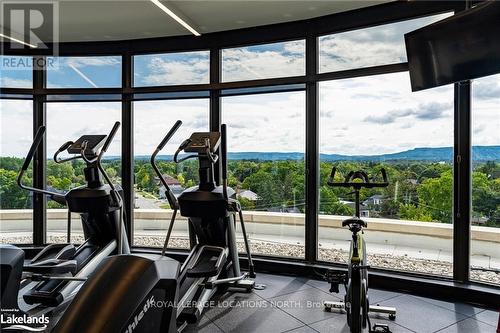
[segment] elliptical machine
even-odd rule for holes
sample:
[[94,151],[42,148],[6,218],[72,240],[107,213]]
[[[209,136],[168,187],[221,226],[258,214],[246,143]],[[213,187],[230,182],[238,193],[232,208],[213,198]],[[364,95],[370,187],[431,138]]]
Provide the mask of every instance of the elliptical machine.
[[[117,121],[108,135],[84,135],[74,142],[69,140],[58,149],[53,158],[56,163],[63,163],[82,158],[86,164],[84,171],[87,184],[73,189],[64,194],[49,191],[45,189],[31,187],[23,184],[23,178],[45,133],[45,126],[40,127],[19,173],[17,181],[19,186],[25,190],[46,195],[55,201],[68,207],[68,244],[49,244],[30,260],[25,260],[24,250],[11,245],[0,245],[1,277],[2,282],[1,299],[1,307],[8,310],[1,313],[5,317],[36,317],[54,314],[72,300],[84,281],[93,273],[102,260],[112,254],[129,253],[128,241],[123,232],[124,228],[121,188],[113,184],[101,164],[102,159],[120,126]],[[69,243],[72,213],[80,213],[85,241],[78,247]],[[65,151],[73,156],[60,159],[59,155]],[[22,298],[24,304],[19,305],[17,300]],[[1,325],[4,329],[10,325]],[[103,184],[103,176],[107,184]]]
[[[121,332],[181,332],[188,323],[196,323],[216,292],[228,289],[249,292],[254,288],[254,269],[239,202],[234,199],[235,191],[227,187],[226,126],[222,125],[221,132],[194,133],[180,145],[174,156],[174,161],[178,163],[196,157],[199,162],[200,184],[185,190],[177,199],[156,164],[156,156],[164,147],[181,125],[182,121],[177,121],[157,147],[151,158],[152,166],[166,190],[167,199],[174,210],[161,254],[140,254],[113,256],[104,260],[96,274],[88,280],[56,326],[55,332],[88,333]],[[177,261],[165,256],[176,215],[179,210],[182,216],[188,217],[190,232],[191,251],[182,265]],[[239,215],[248,259],[249,273],[242,273],[240,269],[235,230],[236,224],[236,215]],[[221,158],[223,185],[217,187],[214,180],[214,165]],[[183,157],[178,156],[183,151],[189,154]]]

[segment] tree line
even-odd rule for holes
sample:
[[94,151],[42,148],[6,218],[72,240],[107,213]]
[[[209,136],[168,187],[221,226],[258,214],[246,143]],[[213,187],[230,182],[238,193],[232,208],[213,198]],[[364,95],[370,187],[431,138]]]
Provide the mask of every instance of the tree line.
[[[370,216],[420,221],[430,221],[446,223],[452,223],[453,169],[451,164],[413,161],[398,161],[381,163],[367,162],[322,162],[320,163],[319,186],[319,210],[321,214],[353,215],[352,206],[345,202],[353,200],[349,189],[329,187],[326,183],[332,167],[336,166],[339,172],[345,174],[349,171],[361,169],[373,175],[378,174],[381,167],[385,168],[388,174],[390,185],[382,189],[362,189],[361,200],[366,200],[375,195],[379,195],[380,205],[369,204]],[[245,210],[264,210],[305,212],[305,165],[303,160],[266,161],[252,160],[230,160],[228,164],[228,184],[235,189],[254,191],[260,199],[254,201],[241,197],[239,198]],[[488,226],[500,227],[500,163],[491,161],[475,165],[472,178],[473,220],[483,219]],[[18,171],[24,159],[12,157],[0,157],[0,209],[31,208],[30,194],[18,187],[16,181]],[[47,161],[47,184],[50,188],[65,191],[85,183],[83,174],[84,162],[76,160],[70,163],[57,164],[52,161]],[[185,189],[198,183],[198,161],[192,160],[178,164],[167,161],[161,161],[157,164],[162,173],[175,177]],[[147,160],[136,160],[134,166],[135,183],[137,189],[158,197],[159,182]],[[104,167],[114,182],[120,182],[120,160],[103,160]],[[26,182],[31,182],[32,174],[30,169],[27,173]],[[54,202],[48,202],[48,208],[60,207]]]

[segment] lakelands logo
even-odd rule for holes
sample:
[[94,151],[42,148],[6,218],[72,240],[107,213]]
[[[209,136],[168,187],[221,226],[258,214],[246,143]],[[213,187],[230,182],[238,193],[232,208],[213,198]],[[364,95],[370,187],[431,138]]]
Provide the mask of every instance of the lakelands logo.
[[155,301],[154,299],[154,295],[152,295],[144,304],[144,305],[140,312],[136,315],[134,317],[133,321],[127,326],[126,333],[132,333],[135,329],[141,320],[149,309],[154,306]]
[[45,330],[49,322],[49,318],[43,314],[37,317],[29,316],[25,314],[21,315],[12,314],[8,314],[2,313],[0,316],[0,321],[2,329],[17,330],[35,332],[40,332]]

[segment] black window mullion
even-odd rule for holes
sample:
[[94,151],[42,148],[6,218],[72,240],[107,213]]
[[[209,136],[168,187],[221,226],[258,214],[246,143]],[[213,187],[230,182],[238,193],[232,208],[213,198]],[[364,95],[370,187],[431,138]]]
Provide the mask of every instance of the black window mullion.
[[[134,121],[132,97],[132,93],[127,92],[122,94],[122,152],[121,171],[123,194],[125,214],[126,218],[125,222],[125,226],[129,243],[132,244],[133,240],[134,200],[134,152],[133,125]],[[133,59],[131,55],[127,53],[122,56],[122,87],[124,91],[130,91],[133,84]]]
[[[221,89],[214,89],[210,91],[209,121],[210,131],[219,131],[221,123],[221,102],[220,98],[221,94]],[[220,83],[221,75],[221,50],[217,48],[212,48],[210,51],[210,84],[212,85]],[[214,169],[214,176],[216,180],[217,184],[221,184],[221,169],[222,167],[218,160]]]
[[[315,262],[317,258],[318,232],[318,187],[319,135],[318,131],[319,127],[318,92],[318,83],[311,80],[307,80],[306,87],[306,104],[305,108],[306,116],[306,125],[305,170],[305,185],[306,189],[305,194],[306,205],[305,218],[305,258],[307,262]],[[318,38],[312,35],[306,38],[306,77],[314,77],[318,69]]]
[[453,197],[453,276],[456,281],[466,283],[470,281],[470,244],[471,230],[470,226],[471,204],[472,197],[471,192],[471,178],[472,176],[471,167],[471,81],[464,81],[455,84],[454,89],[455,93],[454,108],[454,160]]
[[[46,242],[46,222],[47,224],[46,204],[47,200],[45,195],[38,193],[33,193],[33,246],[43,246]],[[33,161],[33,186],[36,188],[46,188],[46,164],[47,144],[46,135],[45,135],[35,154]],[[45,95],[41,94],[33,94],[33,131],[34,135],[40,126],[46,126],[46,112]],[[45,88],[46,84],[46,68],[44,65],[40,66],[35,66],[35,64],[44,64],[44,57],[33,57],[33,89],[39,91]]]

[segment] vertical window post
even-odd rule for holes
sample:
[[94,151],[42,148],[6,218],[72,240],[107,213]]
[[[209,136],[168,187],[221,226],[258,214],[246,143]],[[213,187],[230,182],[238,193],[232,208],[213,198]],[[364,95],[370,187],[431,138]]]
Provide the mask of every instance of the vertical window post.
[[470,244],[471,230],[470,226],[471,204],[472,199],[471,190],[471,85],[470,81],[464,81],[455,84],[454,121],[454,191],[453,214],[454,218],[453,235],[453,275],[455,280],[459,282],[465,283],[469,282],[470,276]]
[[305,236],[305,257],[306,261],[312,263],[317,260],[318,232],[318,180],[319,158],[319,129],[318,84],[314,79],[318,69],[318,37],[310,35],[306,39],[306,77],[307,81],[306,86],[306,139],[305,168],[306,172],[305,177],[306,193],[305,197],[306,201]]
[[[219,131],[221,123],[221,114],[220,91],[219,89],[211,89],[210,92],[209,123],[210,131]],[[221,73],[221,50],[217,48],[211,48],[210,51],[210,85],[212,85],[220,83]],[[221,165],[218,160],[214,169],[214,175],[217,185],[221,184]]]
[[124,206],[126,219],[125,223],[129,243],[133,245],[134,193],[134,152],[133,125],[134,121],[133,112],[132,94],[133,76],[133,59],[130,53],[125,53],[122,57],[122,87],[123,91],[122,100],[122,163],[121,167],[122,171],[122,184],[124,196]]
[[[46,81],[46,69],[45,62],[46,58],[42,56],[33,57],[33,87],[34,91],[33,98],[33,131],[34,135],[40,126],[46,126],[46,107],[45,103],[46,97],[45,93]],[[33,246],[43,246],[46,242],[46,204],[47,200],[45,195],[40,193],[33,193]],[[45,135],[35,154],[33,161],[33,186],[36,188],[46,188],[46,166],[47,140]]]

